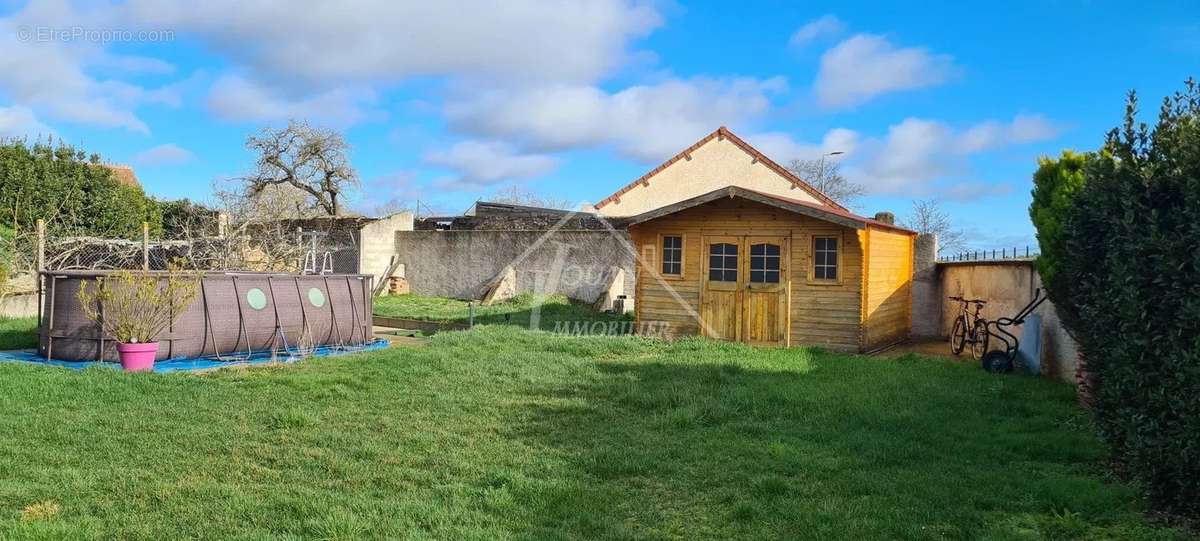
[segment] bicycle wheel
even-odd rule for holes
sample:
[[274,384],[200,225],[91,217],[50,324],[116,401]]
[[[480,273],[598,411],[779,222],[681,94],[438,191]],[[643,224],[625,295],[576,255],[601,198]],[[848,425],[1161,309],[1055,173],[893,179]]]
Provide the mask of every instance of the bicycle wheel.
[[972,355],[974,359],[979,360],[988,352],[990,334],[987,328],[987,322],[980,318],[976,323],[972,338]]
[[950,336],[950,346],[952,354],[957,355],[961,354],[965,346],[967,336],[966,329],[966,322],[963,316],[960,315],[955,321],[952,332]]

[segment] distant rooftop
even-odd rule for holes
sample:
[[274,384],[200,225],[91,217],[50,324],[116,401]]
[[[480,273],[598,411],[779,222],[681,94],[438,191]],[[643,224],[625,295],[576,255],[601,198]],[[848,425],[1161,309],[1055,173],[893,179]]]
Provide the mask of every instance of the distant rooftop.
[[127,165],[109,164],[99,164],[100,167],[104,167],[112,172],[114,178],[120,183],[127,186],[136,187],[140,187],[140,183],[132,167]]

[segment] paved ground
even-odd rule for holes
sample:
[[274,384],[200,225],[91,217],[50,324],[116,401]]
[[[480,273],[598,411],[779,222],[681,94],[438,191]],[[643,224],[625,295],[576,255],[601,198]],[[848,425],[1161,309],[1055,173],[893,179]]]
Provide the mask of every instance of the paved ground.
[[394,328],[379,326],[373,326],[373,332],[376,338],[384,339],[389,341],[391,346],[412,346],[423,345],[428,342],[428,337],[418,336],[414,333],[410,334]]
[[968,352],[956,357],[950,353],[948,340],[920,340],[901,344],[886,350],[872,354],[874,356],[886,358],[902,356],[911,353],[927,356],[955,359],[965,361],[974,361]]

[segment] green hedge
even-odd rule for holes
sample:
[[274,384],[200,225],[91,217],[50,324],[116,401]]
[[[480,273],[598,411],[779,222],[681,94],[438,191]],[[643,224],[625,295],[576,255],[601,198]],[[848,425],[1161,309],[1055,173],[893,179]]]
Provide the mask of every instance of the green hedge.
[[68,145],[36,142],[31,144],[22,139],[0,140],[0,223],[19,231],[32,231],[38,219],[45,219],[52,230],[111,237],[140,238],[143,221],[149,222],[154,233],[161,231],[162,218],[158,205],[137,186],[124,185],[116,180],[109,169],[99,166],[99,157],[95,155],[89,157],[82,151]]
[[[1157,125],[1152,128],[1136,123],[1137,98],[1131,93],[1124,126],[1109,133],[1104,149],[1087,160],[1082,170],[1085,178],[1061,213],[1061,236],[1034,217],[1042,242],[1059,243],[1053,264],[1059,279],[1046,282],[1059,309],[1074,317],[1064,317],[1085,356],[1092,381],[1094,412],[1098,427],[1121,469],[1143,483],[1153,503],[1162,510],[1192,516],[1200,515],[1200,357],[1200,91],[1191,80],[1184,91],[1165,101]],[[1050,189],[1054,176],[1046,176],[1041,186]]]

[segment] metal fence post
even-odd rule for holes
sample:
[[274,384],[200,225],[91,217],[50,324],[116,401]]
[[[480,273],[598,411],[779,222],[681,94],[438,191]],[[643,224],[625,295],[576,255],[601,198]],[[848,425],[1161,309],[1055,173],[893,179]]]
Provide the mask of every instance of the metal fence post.
[[142,267],[144,271],[149,271],[149,233],[148,222],[144,221],[142,225]]

